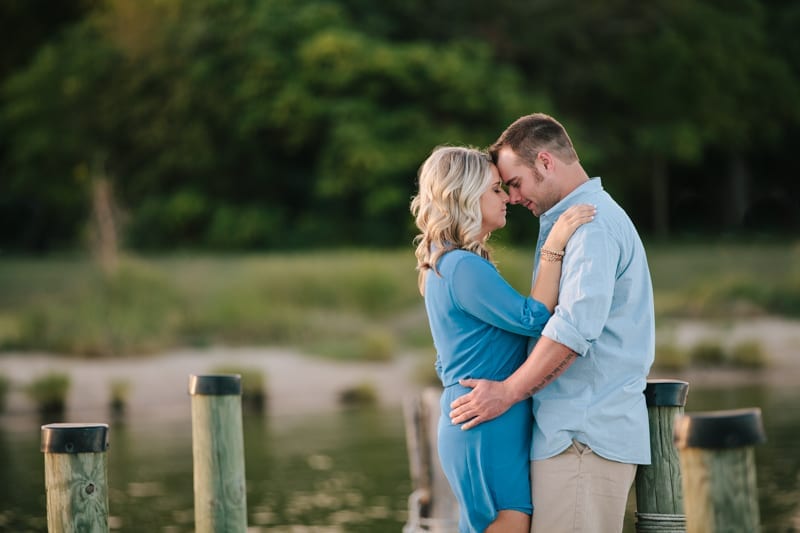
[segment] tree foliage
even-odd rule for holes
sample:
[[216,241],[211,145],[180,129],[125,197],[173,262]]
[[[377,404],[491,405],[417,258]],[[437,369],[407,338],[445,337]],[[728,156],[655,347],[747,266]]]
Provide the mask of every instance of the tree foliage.
[[[783,156],[800,130],[800,62],[791,22],[799,17],[792,3],[690,1],[526,2],[498,0],[488,12],[477,0],[426,2],[390,0],[378,4],[361,0],[275,0],[230,2],[219,0],[107,0],[100,2],[76,2],[77,20],[28,45],[29,61],[8,61],[0,95],[0,246],[32,250],[74,245],[83,238],[93,177],[109,175],[124,213],[126,245],[138,248],[201,247],[219,249],[262,249],[345,244],[405,244],[413,233],[408,208],[419,164],[436,144],[489,145],[512,119],[535,110],[553,113],[567,125],[590,173],[608,175],[605,181],[645,231],[665,232],[685,228],[690,197],[739,198],[724,222],[734,228],[751,208],[742,198],[771,200],[754,182],[768,178],[771,190],[780,190],[784,208],[797,187],[782,165],[795,164]],[[717,230],[720,223],[697,213],[687,219]],[[769,153],[774,165],[760,165],[763,153]],[[27,14],[15,16],[20,24],[33,24]],[[797,228],[798,217],[780,219]]]

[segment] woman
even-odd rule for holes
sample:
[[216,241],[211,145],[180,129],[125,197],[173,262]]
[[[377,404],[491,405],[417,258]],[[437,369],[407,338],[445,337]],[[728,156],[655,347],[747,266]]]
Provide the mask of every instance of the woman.
[[421,232],[416,238],[420,290],[424,297],[432,335],[437,352],[436,369],[444,387],[438,431],[438,446],[441,464],[460,506],[459,531],[464,532],[528,532],[532,507],[530,494],[529,461],[532,417],[529,401],[518,403],[502,416],[468,431],[452,424],[447,416],[451,401],[470,391],[457,383],[462,378],[506,379],[525,359],[527,338],[539,335],[557,302],[563,252],[566,243],[577,228],[594,217],[595,209],[587,205],[576,206],[564,213],[555,225],[542,249],[542,263],[530,296],[519,295],[500,275],[493,264],[486,242],[491,232],[505,226],[508,198],[498,172],[488,155],[475,149],[456,147],[438,147],[419,168],[419,193],[412,199],[411,211]]

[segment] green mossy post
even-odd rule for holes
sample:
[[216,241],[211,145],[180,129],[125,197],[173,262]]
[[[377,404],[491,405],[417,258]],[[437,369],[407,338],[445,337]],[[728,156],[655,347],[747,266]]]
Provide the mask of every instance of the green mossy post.
[[192,403],[193,469],[194,480],[195,524],[195,533],[244,533],[247,528],[246,481],[245,475],[241,393],[241,375],[191,375],[189,385]]
[[756,533],[760,531],[760,524],[754,451],[753,446],[766,440],[761,419],[761,411],[757,408],[696,413],[685,415],[676,420],[675,441],[679,452],[682,471],[688,533]]
[[666,533],[684,533],[686,527],[679,456],[674,443],[674,421],[676,417],[683,414],[689,386],[684,380],[647,380],[645,395],[648,410],[651,453],[651,464],[638,466],[635,484],[636,488],[637,517],[636,528],[637,533],[661,532]]
[[48,533],[108,533],[108,500],[106,451],[108,447],[108,424],[85,424],[56,423],[41,426],[41,450],[44,454]]

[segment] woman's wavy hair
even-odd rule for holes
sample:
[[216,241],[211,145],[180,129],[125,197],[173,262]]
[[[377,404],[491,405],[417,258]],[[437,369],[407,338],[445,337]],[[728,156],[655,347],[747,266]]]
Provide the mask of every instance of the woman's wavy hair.
[[490,252],[486,245],[487,235],[480,239],[482,217],[480,205],[480,198],[487,188],[492,178],[490,157],[486,152],[466,147],[440,146],[435,148],[418,170],[418,194],[412,198],[410,209],[420,233],[415,237],[419,291],[424,294],[424,282],[427,271],[432,270],[438,275],[437,263],[442,254],[454,249],[463,249],[477,254],[491,261]]

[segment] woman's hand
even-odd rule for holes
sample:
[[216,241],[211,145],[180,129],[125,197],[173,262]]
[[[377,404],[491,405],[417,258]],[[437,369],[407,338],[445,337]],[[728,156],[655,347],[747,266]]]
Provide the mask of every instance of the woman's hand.
[[563,251],[568,241],[578,227],[594,219],[596,212],[596,207],[589,204],[578,204],[567,209],[557,220],[544,244],[544,248],[555,251]]

